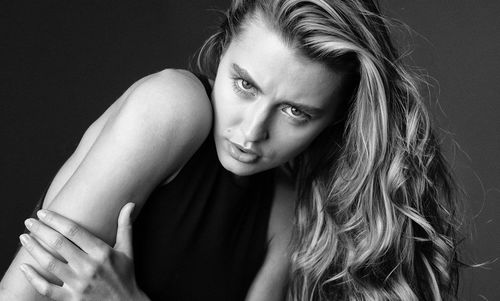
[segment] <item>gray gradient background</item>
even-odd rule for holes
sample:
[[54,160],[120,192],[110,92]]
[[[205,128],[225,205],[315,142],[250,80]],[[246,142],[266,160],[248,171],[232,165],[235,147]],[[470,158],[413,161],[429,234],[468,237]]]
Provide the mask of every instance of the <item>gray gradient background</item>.
[[[141,77],[167,67],[184,68],[189,57],[210,33],[216,21],[216,14],[208,9],[225,7],[229,1],[214,0],[210,1],[114,1],[79,1],[70,3],[63,1],[18,1],[13,4],[1,3],[2,37],[1,47],[0,116],[0,174],[2,194],[0,217],[0,274],[5,271],[17,247],[19,234],[23,231],[23,221],[30,213],[36,201],[59,167],[74,149],[87,126],[94,120],[132,83]],[[467,223],[464,246],[464,261],[471,263],[486,262],[500,256],[500,160],[500,105],[498,100],[500,77],[499,1],[425,0],[390,0],[381,2],[386,14],[401,20],[411,28],[411,35],[400,41],[412,52],[408,62],[424,69],[431,81],[429,104],[443,138],[443,146],[466,193]],[[499,262],[494,262],[483,268],[468,269],[462,273],[461,300],[500,300],[500,281]],[[397,30],[398,38],[406,30]]]

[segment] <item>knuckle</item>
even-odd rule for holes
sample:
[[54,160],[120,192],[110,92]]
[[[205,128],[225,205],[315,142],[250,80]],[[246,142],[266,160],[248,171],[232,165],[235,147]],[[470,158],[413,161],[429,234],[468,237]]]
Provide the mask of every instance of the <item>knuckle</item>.
[[66,233],[65,233],[68,238],[72,238],[76,236],[80,231],[80,230],[79,226],[75,225],[76,224],[71,224],[66,231]]
[[89,282],[85,281],[86,282],[79,282],[79,283],[75,285],[74,290],[80,295],[84,295],[91,291],[91,285]]
[[51,288],[48,284],[44,284],[42,285],[41,285],[39,293],[40,292],[43,296],[50,297],[48,298],[52,297],[52,294],[53,292]]
[[88,264],[83,267],[83,273],[86,277],[87,279],[91,279],[95,278],[99,270],[99,266],[97,264],[93,263],[89,264]]
[[109,261],[111,256],[112,249],[108,247],[104,247],[100,248],[96,255],[96,260],[99,265],[101,265]]
[[45,270],[52,273],[56,271],[57,267],[57,260],[54,258],[50,258],[52,259],[48,260],[45,266]]
[[61,249],[64,244],[64,238],[62,236],[58,235],[54,241],[53,240],[52,247],[56,250],[57,250]]

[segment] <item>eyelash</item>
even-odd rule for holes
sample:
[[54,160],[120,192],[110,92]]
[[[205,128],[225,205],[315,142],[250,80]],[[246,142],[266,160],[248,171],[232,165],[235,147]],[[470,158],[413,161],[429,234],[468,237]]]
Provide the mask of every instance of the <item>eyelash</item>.
[[[294,121],[299,123],[303,123],[308,122],[311,118],[311,116],[310,115],[303,112],[297,108],[291,105],[285,104],[284,103],[282,110],[282,111],[285,114]],[[285,112],[286,109],[293,109],[295,108],[300,114],[300,116],[296,116],[290,113]]]
[[239,77],[233,77],[232,81],[233,89],[238,93],[247,96],[255,96],[255,94],[253,93],[251,93],[246,90],[242,89],[238,83],[240,81],[244,81],[251,85],[248,81],[243,78]]
[[[288,104],[284,104],[282,109],[281,110],[287,117],[291,119],[295,122],[301,124],[307,122],[311,119],[310,115],[303,112],[299,109],[293,106]],[[232,80],[232,85],[235,92],[242,95],[247,96],[255,96],[255,93],[248,92],[247,90],[241,88],[239,84],[237,83],[240,81],[244,81],[251,85],[252,84],[243,78],[239,77],[233,77]],[[295,116],[290,113],[286,113],[285,110],[288,109],[292,109],[295,108],[299,113],[300,111],[301,116]]]

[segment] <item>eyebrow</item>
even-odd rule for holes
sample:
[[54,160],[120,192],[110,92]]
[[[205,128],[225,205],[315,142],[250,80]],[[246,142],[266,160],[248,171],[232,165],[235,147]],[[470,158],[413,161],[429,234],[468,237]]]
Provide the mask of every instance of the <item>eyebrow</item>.
[[[293,106],[306,113],[312,115],[321,115],[324,111],[324,109],[319,108],[299,103],[292,101],[286,100],[285,103],[289,105]],[[252,85],[260,92],[262,92],[262,90],[255,81],[250,75],[247,70],[235,63],[231,63],[233,64],[231,65],[233,69],[239,76],[243,78]]]
[[236,63],[232,63],[233,70],[241,77],[246,79],[245,80],[251,84],[260,92],[262,92],[262,90],[257,84],[255,81],[250,75],[247,70],[241,67],[237,64]]

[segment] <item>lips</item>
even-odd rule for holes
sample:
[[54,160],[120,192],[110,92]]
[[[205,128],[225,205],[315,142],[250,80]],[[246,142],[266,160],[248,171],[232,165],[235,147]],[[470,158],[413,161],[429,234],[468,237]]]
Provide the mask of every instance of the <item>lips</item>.
[[234,159],[243,163],[252,163],[256,161],[257,161],[260,156],[256,151],[242,147],[242,146],[237,144],[230,141],[228,141],[229,151],[230,154]]

